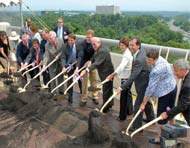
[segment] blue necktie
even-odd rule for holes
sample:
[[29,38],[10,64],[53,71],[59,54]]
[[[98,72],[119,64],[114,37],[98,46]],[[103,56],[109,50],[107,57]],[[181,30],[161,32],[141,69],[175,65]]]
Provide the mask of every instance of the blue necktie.
[[58,27],[58,33],[57,33],[59,38],[61,38],[61,27]]
[[72,58],[71,62],[73,63],[76,59],[76,48],[74,44],[72,47]]
[[70,51],[71,49],[70,54],[66,65],[68,65],[72,63],[76,60],[76,49],[75,45],[74,45],[70,47]]

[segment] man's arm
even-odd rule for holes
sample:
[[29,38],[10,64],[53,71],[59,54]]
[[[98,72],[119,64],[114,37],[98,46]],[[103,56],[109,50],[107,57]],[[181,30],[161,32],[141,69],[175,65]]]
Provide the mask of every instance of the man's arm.
[[45,52],[43,56],[43,65],[46,66],[48,64],[49,60],[50,56],[49,58],[49,53],[48,48],[46,43],[45,50]]
[[21,56],[21,42],[20,42],[17,47],[16,54],[17,59],[19,64],[22,65],[23,63]]
[[184,87],[182,91],[179,93],[181,94],[179,100],[179,102],[177,106],[168,111],[167,110],[167,114],[169,118],[170,119],[177,115],[177,114],[182,112],[187,109],[190,105],[190,87]]
[[99,51],[99,55],[96,57],[94,62],[92,63],[90,67],[88,67],[89,71],[91,71],[96,68],[96,67],[100,65],[105,61],[106,57],[106,53],[103,51]]
[[141,61],[136,60],[133,66],[132,70],[131,75],[128,80],[123,83],[121,87],[122,90],[126,90],[129,86],[131,86],[133,82],[139,75],[142,70],[143,66],[140,62]]
[[29,64],[31,61],[33,54],[33,50],[34,49],[30,48],[30,51],[25,60],[25,64]]

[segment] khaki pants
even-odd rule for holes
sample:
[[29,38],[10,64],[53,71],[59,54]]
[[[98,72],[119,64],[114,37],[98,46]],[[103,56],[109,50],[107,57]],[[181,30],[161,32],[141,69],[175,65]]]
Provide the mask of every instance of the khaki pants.
[[0,57],[0,64],[5,70],[6,72],[7,70],[7,65],[8,67],[7,63],[7,60],[4,58]]
[[[85,74],[84,78],[83,76],[82,85],[82,95],[81,100],[82,102],[86,102],[88,97],[88,77],[90,81],[90,85],[94,87],[97,87],[97,82],[96,77],[97,73],[96,69],[94,70],[93,70],[90,72]],[[93,91],[92,94],[93,99],[99,99],[98,96],[98,91]]]

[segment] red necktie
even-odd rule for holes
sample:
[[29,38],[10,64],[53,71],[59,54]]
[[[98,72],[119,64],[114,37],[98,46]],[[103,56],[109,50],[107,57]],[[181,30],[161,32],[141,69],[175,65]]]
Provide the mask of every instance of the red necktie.
[[55,41],[53,44],[53,45],[56,50],[57,50],[57,46]]
[[36,65],[40,64],[39,63],[39,50],[37,48],[36,53]]

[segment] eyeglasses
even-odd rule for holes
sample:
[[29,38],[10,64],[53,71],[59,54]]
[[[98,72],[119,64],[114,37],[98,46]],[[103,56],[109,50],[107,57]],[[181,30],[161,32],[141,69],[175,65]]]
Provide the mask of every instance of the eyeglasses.
[[57,23],[61,23],[63,22],[59,22]]

